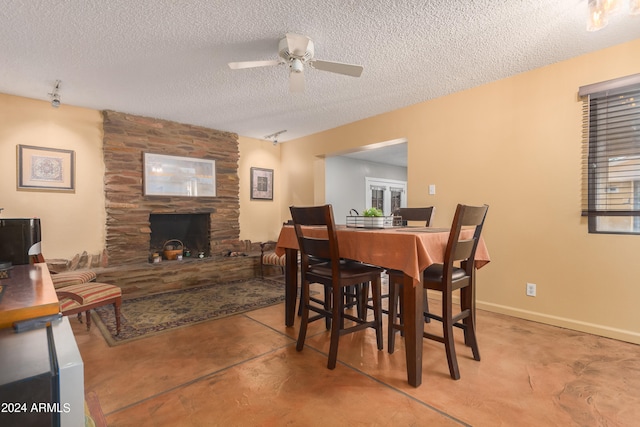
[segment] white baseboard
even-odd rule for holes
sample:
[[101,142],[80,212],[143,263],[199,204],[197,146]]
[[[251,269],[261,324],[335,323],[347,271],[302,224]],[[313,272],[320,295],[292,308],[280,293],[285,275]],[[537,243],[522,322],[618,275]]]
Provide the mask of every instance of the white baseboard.
[[[487,302],[478,300],[476,303],[476,308],[492,312],[541,323],[605,337],[640,345],[640,333],[581,321],[573,319],[550,315]],[[440,300],[441,297],[440,292],[428,291],[428,295],[429,299]],[[458,295],[454,295],[453,302],[459,305],[459,299]]]
[[482,301],[477,301],[475,306],[479,309],[502,314],[555,326],[592,334],[619,340],[636,344],[640,344],[640,333],[581,321],[573,319],[550,315],[540,313]]

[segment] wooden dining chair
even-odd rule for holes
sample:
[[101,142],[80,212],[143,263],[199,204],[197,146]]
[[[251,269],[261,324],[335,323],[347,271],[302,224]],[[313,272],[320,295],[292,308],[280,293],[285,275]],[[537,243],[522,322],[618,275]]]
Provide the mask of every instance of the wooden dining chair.
[[[368,328],[374,328],[376,335],[377,346],[380,351],[383,347],[381,309],[381,276],[383,269],[353,261],[341,260],[339,250],[332,206],[298,207],[291,206],[290,209],[301,255],[301,278],[302,308],[301,322],[296,349],[300,352],[304,347],[308,324],[314,320],[329,319],[331,334],[329,355],[327,367],[332,370],[336,367],[339,336]],[[374,320],[368,320],[366,316],[354,316],[345,311],[344,290],[350,286],[370,282],[372,286]],[[329,303],[317,304],[310,299],[310,283],[318,283],[323,285],[331,299]],[[310,318],[311,311],[317,314]]]
[[[431,206],[427,207],[420,207],[402,208],[396,209],[392,214],[400,220],[400,225],[407,226],[411,222],[424,222],[425,226],[427,227],[431,226],[435,210],[435,206]],[[401,320],[402,313],[398,306],[399,302],[389,299],[388,306],[388,310],[383,309],[383,313],[390,315],[392,303],[397,305],[393,308],[394,312],[393,316],[397,316]],[[387,270],[389,276],[393,275],[398,276],[403,274],[401,271]],[[389,294],[383,294],[382,299],[389,298]],[[389,327],[389,333],[393,333],[397,332],[394,328],[393,332]],[[391,342],[389,336],[387,341]],[[392,286],[390,282],[388,286]],[[428,308],[424,309],[428,311]]]
[[[433,264],[425,269],[423,273],[423,287],[428,290],[435,290],[441,292],[441,315],[434,314],[426,309],[425,318],[432,319],[442,322],[443,334],[437,335],[425,331],[423,337],[444,343],[451,378],[458,380],[460,376],[454,344],[453,327],[463,328],[465,345],[471,347],[474,359],[479,362],[480,356],[475,331],[476,327],[475,316],[475,255],[488,208],[487,204],[480,207],[463,205],[459,204],[455,213],[442,264]],[[400,292],[400,287],[403,281],[402,272],[395,272],[390,275],[390,301],[396,301]],[[403,331],[403,324],[394,322],[395,316],[390,312],[388,329],[389,335],[388,351],[392,354],[394,350],[395,330]],[[460,289],[460,310],[454,314],[453,307],[453,293]],[[473,235],[469,238],[460,238],[463,227],[474,227]]]
[[435,209],[432,205],[428,207],[414,207],[400,208],[394,211],[393,214],[394,216],[400,218],[401,224],[407,226],[409,221],[415,221],[424,222],[426,227],[429,227],[431,224],[433,216]]

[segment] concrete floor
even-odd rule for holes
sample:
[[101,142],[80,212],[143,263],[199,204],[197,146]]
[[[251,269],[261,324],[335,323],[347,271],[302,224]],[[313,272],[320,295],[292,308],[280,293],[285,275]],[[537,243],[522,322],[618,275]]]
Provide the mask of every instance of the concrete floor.
[[96,327],[89,332],[74,318],[70,319],[85,365],[85,392],[93,392],[97,395],[109,426],[334,426],[351,425],[402,426],[626,426],[637,425],[640,415],[640,346],[478,310],[477,331],[482,361],[473,361],[470,349],[464,346],[461,331],[457,332],[456,342],[461,378],[458,382],[450,379],[443,344],[424,339],[423,384],[418,388],[410,387],[406,381],[404,341],[398,336],[394,355],[387,352],[385,327],[385,350],[377,351],[373,329],[341,337],[336,370],[326,369],[329,335],[321,321],[310,324],[305,350],[295,351],[298,326],[284,327],[284,305],[280,304],[251,312],[181,328],[114,347],[108,346]]

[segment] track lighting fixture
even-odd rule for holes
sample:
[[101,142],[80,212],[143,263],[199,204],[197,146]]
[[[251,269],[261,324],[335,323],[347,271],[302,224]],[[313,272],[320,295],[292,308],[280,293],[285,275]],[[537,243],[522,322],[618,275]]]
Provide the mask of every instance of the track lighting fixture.
[[51,97],[51,106],[55,108],[58,108],[61,104],[59,92],[60,85],[61,81],[60,80],[56,80],[53,91],[48,95]]
[[265,139],[270,140],[268,139],[272,139],[273,143],[273,145],[277,145],[278,143],[278,139],[277,139],[280,134],[287,132],[287,130],[282,130],[266,136],[265,135]]

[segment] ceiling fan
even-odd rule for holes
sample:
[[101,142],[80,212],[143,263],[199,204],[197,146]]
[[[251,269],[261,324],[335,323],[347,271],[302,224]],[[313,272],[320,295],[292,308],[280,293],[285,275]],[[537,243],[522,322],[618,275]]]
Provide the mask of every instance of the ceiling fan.
[[305,64],[322,71],[326,71],[355,77],[359,77],[363,70],[362,66],[336,62],[318,60],[314,58],[314,45],[312,40],[305,36],[292,33],[287,33],[285,38],[281,39],[279,43],[278,52],[280,59],[237,62],[232,62],[228,64],[231,69],[239,69],[281,65],[286,64],[289,68],[289,83],[291,92],[304,92],[304,68]]

